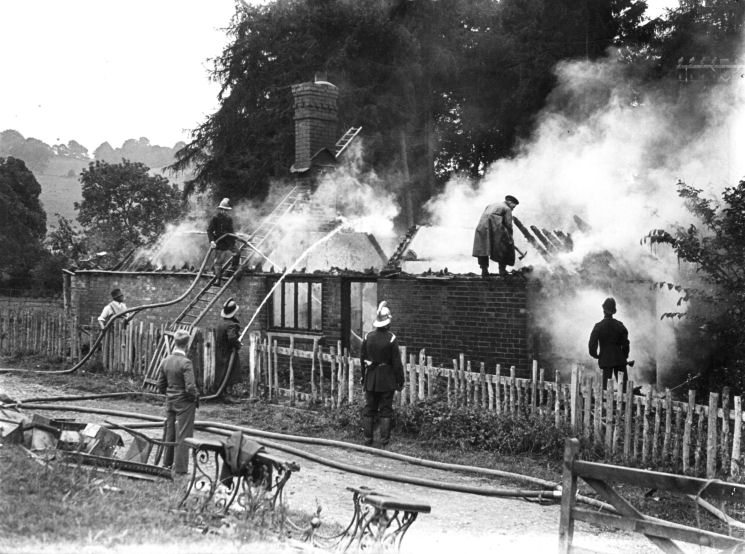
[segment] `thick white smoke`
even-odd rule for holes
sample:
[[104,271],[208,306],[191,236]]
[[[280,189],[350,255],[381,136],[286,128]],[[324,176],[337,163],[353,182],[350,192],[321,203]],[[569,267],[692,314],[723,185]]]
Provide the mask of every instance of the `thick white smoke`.
[[[631,333],[632,357],[657,361],[659,371],[674,364],[673,357],[662,353],[674,349],[669,323],[659,321],[663,303],[669,302],[641,292],[655,281],[675,281],[680,278],[677,261],[670,255],[653,258],[648,247],[640,245],[640,240],[649,230],[694,222],[677,193],[676,183],[680,179],[718,199],[724,187],[734,185],[745,173],[745,158],[735,154],[743,149],[745,110],[742,78],[736,78],[729,84],[715,84],[703,95],[697,84],[683,85],[678,95],[649,90],[630,80],[621,64],[611,57],[600,62],[562,62],[556,69],[558,84],[540,115],[532,138],[521,145],[515,157],[495,162],[477,183],[458,178],[449,181],[443,193],[427,204],[433,224],[460,228],[460,236],[472,232],[484,207],[512,194],[521,201],[514,213],[524,224],[572,233],[574,251],[560,255],[555,264],[572,271],[594,254],[606,252],[638,275],[635,282],[616,281],[602,290],[561,290],[561,283],[551,284],[548,305],[543,305],[538,320],[550,334],[557,351],[580,362],[595,363],[587,356],[587,340],[592,322],[603,317],[599,306],[606,295],[619,297],[618,318],[624,320]],[[539,269],[546,264],[515,229],[516,245],[532,252],[525,262]],[[470,255],[471,242],[467,240],[451,247],[464,257]],[[591,232],[581,233],[572,216],[577,215],[591,226]]]

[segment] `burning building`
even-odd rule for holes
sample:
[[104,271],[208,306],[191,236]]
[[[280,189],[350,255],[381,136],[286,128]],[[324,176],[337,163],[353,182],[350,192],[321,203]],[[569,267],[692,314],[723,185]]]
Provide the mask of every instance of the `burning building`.
[[[295,117],[295,157],[285,187],[276,187],[264,206],[240,207],[233,212],[241,234],[253,237],[258,251],[223,293],[223,300],[232,297],[241,305],[240,320],[266,337],[341,344],[355,354],[363,335],[370,329],[378,301],[387,300],[394,314],[393,330],[412,353],[424,348],[436,363],[447,365],[462,352],[472,360],[527,370],[534,358],[548,369],[563,369],[576,362],[595,365],[586,352],[591,326],[603,316],[599,306],[607,295],[617,297],[620,317],[631,331],[632,355],[637,361],[634,379],[653,383],[657,367],[674,363],[675,325],[658,320],[670,299],[649,285],[673,278],[659,268],[661,261],[638,243],[649,229],[679,220],[680,206],[669,181],[673,167],[683,175],[701,175],[694,156],[701,144],[682,145],[662,110],[635,98],[634,105],[619,102],[613,90],[603,92],[609,101],[594,112],[551,109],[551,100],[530,143],[524,144],[514,158],[496,162],[477,185],[455,176],[442,193],[428,202],[429,223],[409,230],[403,238],[395,241],[392,222],[398,208],[375,184],[376,177],[360,175],[354,163],[355,147],[363,133],[359,127],[340,128],[337,107],[338,88],[321,77],[293,86]],[[97,316],[114,286],[126,290],[130,306],[178,297],[191,283],[208,247],[203,216],[169,231],[159,244],[136,255],[115,271],[85,270],[68,277],[67,294],[81,321]],[[510,275],[484,280],[473,273],[479,269],[470,252],[475,224],[483,207],[509,193],[520,196],[515,235],[517,246],[526,254]],[[618,80],[616,66],[578,62],[559,66],[557,95],[588,94]],[[173,321],[187,301],[137,315],[153,322]],[[222,302],[217,302],[201,319],[200,326],[215,326]],[[674,139],[678,152],[663,151],[663,142]]]

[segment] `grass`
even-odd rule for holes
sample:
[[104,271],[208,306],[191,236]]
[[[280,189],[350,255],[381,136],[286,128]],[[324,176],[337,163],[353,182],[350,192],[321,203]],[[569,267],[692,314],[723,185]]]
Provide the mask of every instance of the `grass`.
[[[485,421],[482,425],[501,425],[503,434],[481,434],[479,422],[470,422],[471,428],[462,431],[463,422],[457,418],[468,416],[462,413],[449,423],[450,433],[440,436],[443,424],[424,426],[426,432],[422,433],[422,413],[413,413],[397,408],[400,425],[394,434],[390,449],[403,454],[444,462],[485,467],[529,475],[560,483],[562,473],[561,452],[556,446],[564,441],[553,432],[549,433],[537,423],[532,427],[509,426],[509,421]],[[357,405],[340,410],[298,408],[279,403],[247,402],[241,405],[226,406],[210,404],[202,408],[205,418],[231,420],[241,425],[276,432],[332,439],[358,443],[361,439]],[[649,515],[726,534],[730,532],[726,525],[696,506],[691,499],[666,492],[654,492],[628,486],[620,486],[616,489],[641,511]],[[113,392],[138,389],[140,383],[121,378],[115,379],[97,374],[81,373],[69,375],[23,376],[37,383],[66,388],[71,394]],[[71,519],[65,516],[64,522],[74,521],[80,530],[90,525],[94,535],[101,532],[101,537],[116,537],[113,530],[119,528],[121,522],[104,527],[106,521],[114,522],[113,515],[100,521],[82,520],[85,524],[77,525],[80,516],[76,515]],[[152,491],[135,489],[117,498],[116,511],[127,511],[127,506],[148,504]],[[138,515],[134,521],[135,528],[143,526],[143,535],[154,532],[156,537],[165,520],[160,516],[144,518],[148,525]],[[745,506],[729,503],[724,511],[738,519],[745,519]],[[253,529],[249,528],[235,532],[249,542],[265,535]],[[161,503],[157,511],[162,513],[168,492],[165,488],[156,495]],[[75,498],[88,499],[92,493],[82,491]],[[592,459],[592,450],[588,448],[583,451],[583,457]],[[541,448],[541,441],[553,441],[551,448]],[[592,495],[590,487],[581,486],[581,493]],[[529,435],[528,439],[512,440],[514,435]],[[473,437],[479,438],[484,443],[474,447]],[[6,472],[4,455],[0,470]],[[294,519],[310,517],[299,513]],[[33,366],[41,362],[25,360]],[[57,515],[56,526],[63,526]],[[461,433],[471,438],[462,441]],[[511,485],[525,483],[504,481]],[[741,531],[735,530],[734,535],[742,535]],[[86,481],[79,477],[81,485]]]

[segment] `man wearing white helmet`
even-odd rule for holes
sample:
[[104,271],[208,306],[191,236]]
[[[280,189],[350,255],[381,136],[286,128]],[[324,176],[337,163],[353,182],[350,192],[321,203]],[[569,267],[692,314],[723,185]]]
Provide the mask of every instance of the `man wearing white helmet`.
[[217,212],[210,221],[208,227],[207,232],[211,247],[215,250],[215,255],[213,263],[213,270],[215,274],[216,281],[219,283],[221,279],[223,266],[232,256],[234,269],[237,265],[238,261],[238,250],[234,236],[223,236],[227,234],[232,235],[234,231],[233,221],[229,214],[232,209],[228,198],[224,198],[217,207]]
[[373,433],[375,418],[379,418],[381,444],[385,446],[389,443],[393,413],[393,399],[395,391],[403,389],[404,381],[403,367],[397,338],[389,329],[393,317],[386,301],[382,301],[379,306],[373,326],[375,329],[366,335],[362,343],[360,358],[362,375],[361,379],[366,401],[362,419],[365,444],[370,446],[373,442]]

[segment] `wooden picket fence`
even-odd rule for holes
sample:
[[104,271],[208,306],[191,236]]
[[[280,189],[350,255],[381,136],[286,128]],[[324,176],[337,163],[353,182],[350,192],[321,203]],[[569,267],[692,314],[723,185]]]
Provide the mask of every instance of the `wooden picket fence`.
[[79,355],[80,341],[70,341],[71,335],[76,335],[77,322],[74,317],[64,314],[62,310],[56,311],[26,309],[0,308],[0,356],[10,356],[40,354],[51,358],[56,357],[69,358],[74,355]]
[[[698,475],[740,477],[743,462],[742,433],[743,419],[741,398],[725,390],[697,400],[695,391],[688,391],[687,401],[674,399],[671,390],[657,391],[647,386],[644,395],[633,394],[634,383],[618,383],[611,379],[603,390],[597,370],[586,370],[577,364],[565,381],[533,362],[527,377],[517,377],[515,366],[488,368],[461,355],[449,366],[435,365],[423,350],[411,355],[402,347],[406,384],[395,400],[401,406],[437,400],[451,408],[478,410],[522,418],[539,417],[550,421],[558,428],[567,428],[593,446],[605,460]],[[252,332],[241,352],[244,379],[249,395],[269,399],[280,397],[337,408],[361,402],[359,359],[352,356],[338,344],[322,346],[317,338],[296,342],[293,337],[283,337],[283,344]],[[82,327],[75,317],[49,311],[0,309],[0,355],[42,354],[66,358],[71,364],[81,360],[84,344],[93,342],[99,332],[96,320]],[[95,359],[106,372],[143,377],[164,327],[136,320],[125,326],[118,320],[104,340],[100,354]],[[190,354],[206,388],[214,386],[214,329],[199,329]]]

